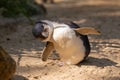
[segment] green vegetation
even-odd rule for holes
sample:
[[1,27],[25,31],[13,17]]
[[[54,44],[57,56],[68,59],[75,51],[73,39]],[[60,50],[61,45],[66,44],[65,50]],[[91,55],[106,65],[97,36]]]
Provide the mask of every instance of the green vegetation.
[[30,16],[35,15],[39,13],[41,15],[42,15],[46,14],[46,10],[44,6],[42,5],[36,5],[34,4],[34,0],[0,0],[0,7],[1,15],[4,17],[12,18],[16,18],[22,16],[28,17],[26,18],[30,21],[31,21]]

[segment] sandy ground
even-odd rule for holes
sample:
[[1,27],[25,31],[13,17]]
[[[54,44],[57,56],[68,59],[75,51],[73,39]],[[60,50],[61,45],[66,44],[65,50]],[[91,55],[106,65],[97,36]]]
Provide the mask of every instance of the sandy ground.
[[[120,80],[120,0],[60,0],[56,1],[56,4],[46,4],[46,6],[48,10],[48,15],[42,19],[45,19],[57,20],[60,18],[65,19],[69,19],[76,22],[82,27],[86,26],[90,26],[95,28],[101,31],[102,34],[100,36],[96,36],[90,35],[89,38],[91,45],[92,48],[91,53],[86,61],[77,65],[70,65],[58,66],[53,59],[54,55],[51,55],[50,59],[46,62],[42,62],[41,60],[41,56],[42,50],[46,43],[42,43],[35,39],[32,35],[31,30],[33,26],[32,26],[27,23],[23,21],[17,23],[12,25],[6,24],[6,26],[0,26],[0,37],[1,37],[0,41],[0,45],[2,45],[9,54],[16,60],[17,64],[17,70],[14,77],[14,80]],[[41,19],[40,17],[34,18],[39,19]],[[3,20],[0,21],[1,23]]]

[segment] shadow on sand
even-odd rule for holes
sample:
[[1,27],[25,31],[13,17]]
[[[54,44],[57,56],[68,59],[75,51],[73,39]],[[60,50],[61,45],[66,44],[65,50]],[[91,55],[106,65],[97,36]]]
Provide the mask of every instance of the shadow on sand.
[[29,79],[23,76],[19,75],[14,75],[12,79],[10,80],[29,80]]
[[110,66],[115,66],[117,63],[105,58],[97,58],[89,57],[89,58],[81,63],[78,64],[78,66],[85,65],[91,65],[99,67],[103,67]]
[[106,79],[104,80],[120,80],[120,77],[116,76],[114,77],[109,77]]

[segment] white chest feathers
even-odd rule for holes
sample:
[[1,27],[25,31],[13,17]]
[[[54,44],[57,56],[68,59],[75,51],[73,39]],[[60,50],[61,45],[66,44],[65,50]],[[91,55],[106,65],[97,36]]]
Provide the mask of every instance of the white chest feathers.
[[60,27],[55,29],[53,34],[54,46],[56,50],[59,54],[62,61],[66,62],[68,64],[76,64],[83,60],[85,56],[85,48],[83,44],[83,42],[78,35],[77,37],[75,31],[67,26],[65,27]]

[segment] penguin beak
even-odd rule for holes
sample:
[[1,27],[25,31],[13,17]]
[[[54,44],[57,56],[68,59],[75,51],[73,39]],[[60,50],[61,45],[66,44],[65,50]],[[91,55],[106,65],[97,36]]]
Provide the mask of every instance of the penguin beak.
[[74,29],[75,31],[81,33],[79,34],[87,35],[92,34],[96,35],[100,35],[101,34],[100,31],[97,30],[91,27],[82,27],[80,28]]
[[46,24],[44,27],[43,33],[42,31],[42,35],[45,37],[48,37],[49,33],[49,29]]

